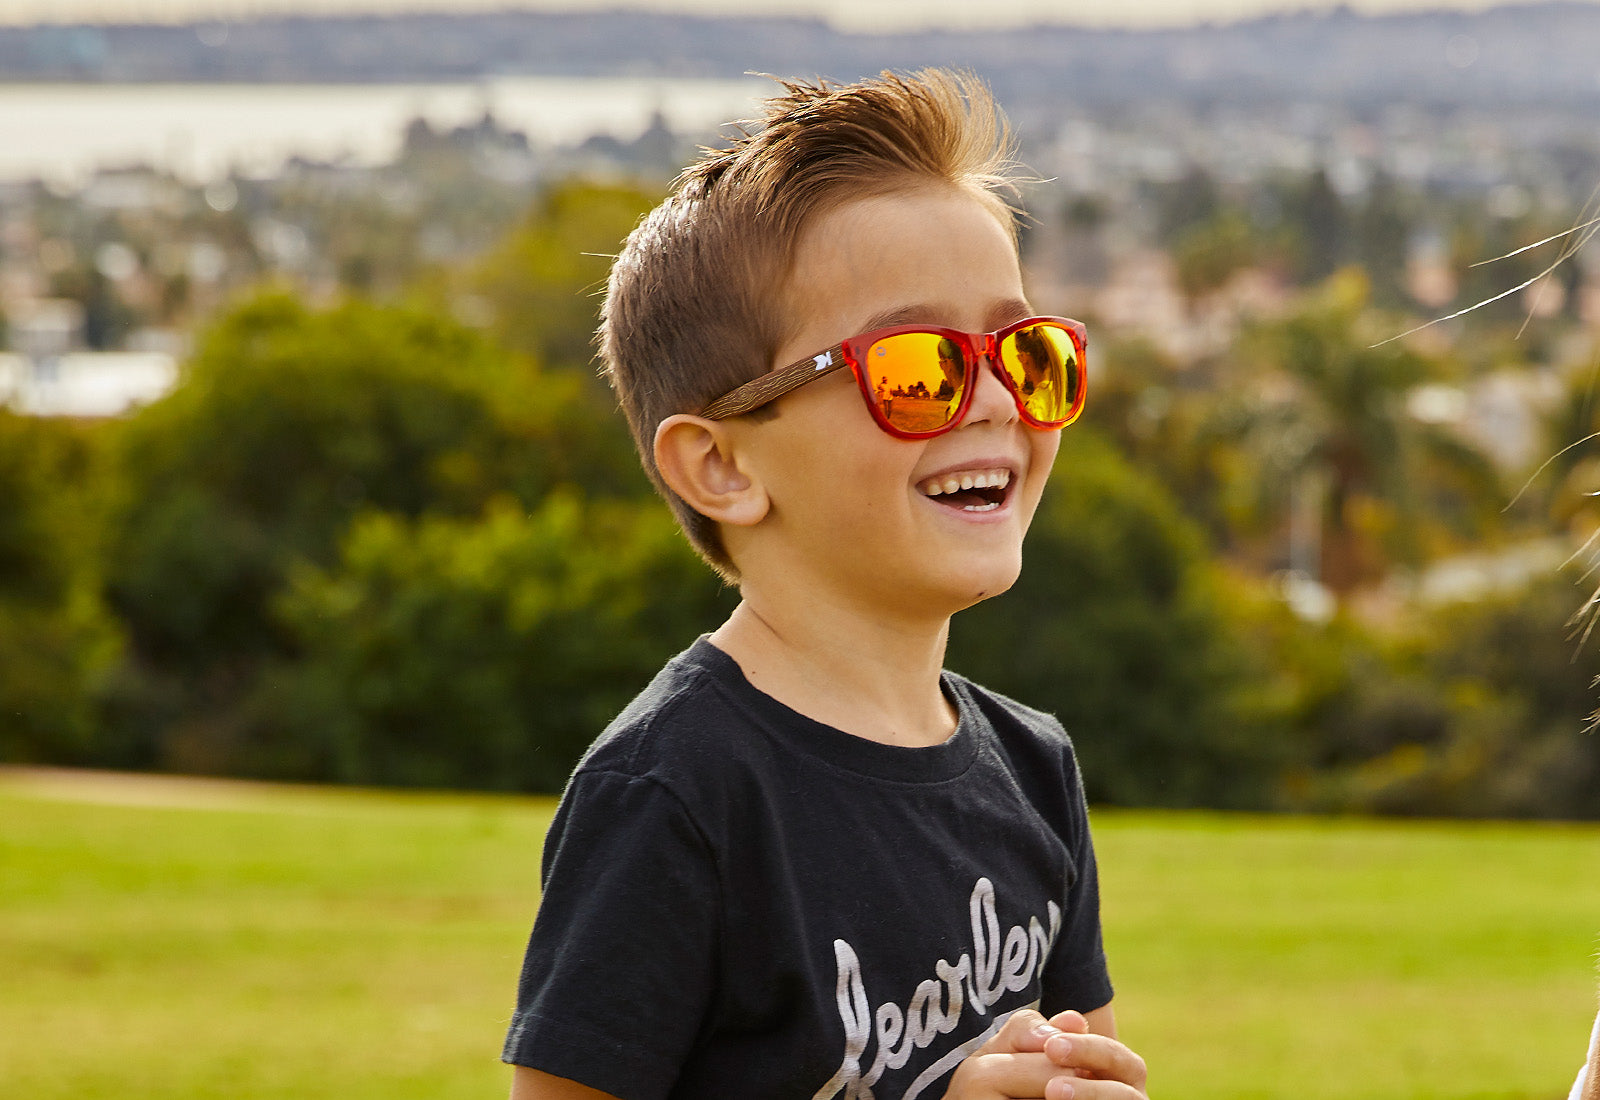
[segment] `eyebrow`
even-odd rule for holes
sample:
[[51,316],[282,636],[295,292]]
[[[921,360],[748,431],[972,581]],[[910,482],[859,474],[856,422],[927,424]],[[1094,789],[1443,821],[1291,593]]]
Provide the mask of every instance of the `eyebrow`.
[[[940,323],[947,314],[945,310],[926,303],[896,307],[876,314],[866,321],[859,331],[866,332],[907,324],[927,324],[936,327],[954,327]],[[1032,315],[1032,308],[1025,300],[1019,298],[1000,301],[991,306],[987,318],[987,322],[996,330],[1011,322]]]

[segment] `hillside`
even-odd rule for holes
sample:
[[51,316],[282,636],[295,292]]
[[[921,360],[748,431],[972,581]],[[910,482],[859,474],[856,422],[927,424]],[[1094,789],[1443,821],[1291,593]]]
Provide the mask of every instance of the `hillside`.
[[1010,101],[1066,100],[1099,105],[1178,97],[1192,101],[1339,101],[1355,107],[1404,101],[1421,104],[1584,106],[1600,100],[1600,5],[1554,1],[1479,12],[1362,16],[1342,8],[1180,30],[1106,30],[1054,25],[989,31],[933,31],[911,34],[846,33],[817,20],[701,17],[618,11],[578,14],[503,12],[373,17],[277,17],[227,23],[150,25],[63,24],[0,28],[0,81],[184,81],[297,82],[456,81],[508,74],[735,76],[751,71],[851,78],[881,69],[941,64],[974,68]]

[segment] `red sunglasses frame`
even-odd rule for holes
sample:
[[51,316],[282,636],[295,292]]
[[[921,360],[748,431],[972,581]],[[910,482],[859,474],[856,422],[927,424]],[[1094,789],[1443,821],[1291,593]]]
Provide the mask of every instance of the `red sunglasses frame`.
[[[1036,316],[1023,319],[990,333],[970,333],[938,326],[906,325],[878,329],[853,336],[817,354],[776,369],[730,391],[708,404],[698,415],[715,421],[749,413],[808,383],[848,366],[864,401],[878,426],[892,437],[909,440],[928,439],[950,431],[965,418],[976,390],[977,372],[984,361],[1010,393],[1024,423],[1039,430],[1058,430],[1073,422],[1082,411],[1086,397],[1087,330],[1081,322],[1063,317]],[[894,426],[884,415],[862,365],[871,346],[886,338],[909,333],[929,334],[952,340],[963,351],[965,363],[960,404],[947,422],[926,432],[911,432]],[[1073,406],[1062,420],[1040,420],[1027,411],[1024,397],[999,361],[999,344],[1019,330],[1046,323],[1067,332],[1074,345],[1078,366],[1077,390]]]

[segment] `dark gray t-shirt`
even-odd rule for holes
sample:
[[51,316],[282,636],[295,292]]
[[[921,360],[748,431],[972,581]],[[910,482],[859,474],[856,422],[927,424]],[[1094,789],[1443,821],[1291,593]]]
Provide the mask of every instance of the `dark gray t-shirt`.
[[808,719],[751,686],[733,660],[703,638],[669,664],[592,746],[569,784],[547,839],[543,866],[544,894],[528,948],[503,1057],[632,1100],[794,1100],[938,1098],[955,1066],[1017,1008],[1093,1010],[1113,997],[1101,943],[1096,869],[1078,772],[1070,741],[1056,720],[945,673],[943,688],[960,713],[956,733],[937,747],[903,748],[865,740]]

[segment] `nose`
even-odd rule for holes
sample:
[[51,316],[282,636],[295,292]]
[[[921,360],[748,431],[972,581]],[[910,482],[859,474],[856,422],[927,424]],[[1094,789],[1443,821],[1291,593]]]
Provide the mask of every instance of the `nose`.
[[986,355],[977,365],[975,386],[965,423],[992,422],[1002,424],[1007,424],[1019,419],[1016,402],[1008,388],[999,376],[1000,367]]

